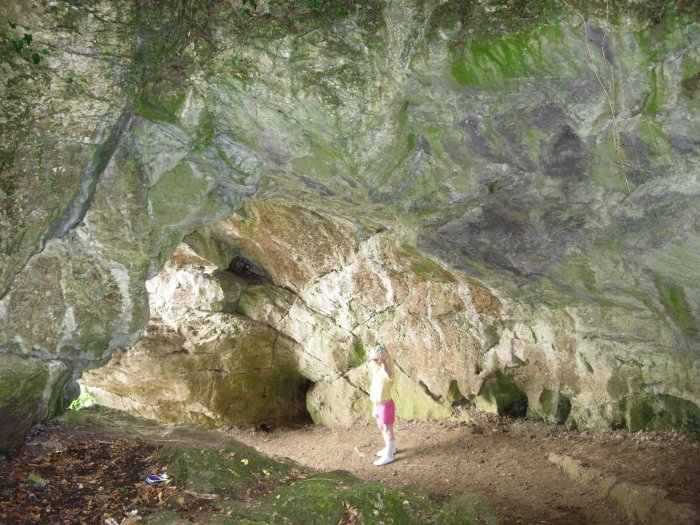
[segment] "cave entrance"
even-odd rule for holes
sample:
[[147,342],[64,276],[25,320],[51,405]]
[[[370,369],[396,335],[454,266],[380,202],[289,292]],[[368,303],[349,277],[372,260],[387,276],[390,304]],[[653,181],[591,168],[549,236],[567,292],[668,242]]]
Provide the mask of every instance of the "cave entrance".
[[[291,305],[293,294],[281,294],[268,277],[262,265],[244,256],[237,246],[202,236],[196,237],[196,232],[181,243],[158,274],[146,282],[150,315],[148,328],[142,338],[129,348],[118,349],[104,366],[85,372],[80,382],[102,405],[164,422],[190,422],[206,427],[233,425],[262,425],[269,428],[279,425],[306,423],[313,421],[307,407],[306,397],[313,384],[299,367],[296,341],[278,325]],[[84,395],[79,403],[88,403],[91,399]]]
[[476,407],[481,410],[512,418],[522,418],[526,417],[528,408],[528,399],[526,393],[519,387],[514,379],[510,376],[501,372],[498,372],[487,379],[484,383],[479,394],[474,401]]
[[312,417],[308,410],[307,403],[308,393],[312,390],[316,383],[306,377],[302,377],[298,382],[292,396],[293,398],[294,405],[298,407],[297,412],[289,417],[278,418],[282,426],[286,423],[295,425],[313,423]]
[[277,430],[293,429],[313,424],[313,420],[306,406],[306,399],[308,391],[314,386],[314,382],[306,378],[298,382],[295,388],[291,389],[290,396],[292,400],[290,403],[298,409],[290,412],[288,416],[268,417],[268,415],[261,415],[260,420],[253,423],[256,430],[268,433]]
[[248,285],[259,284],[267,280],[262,271],[254,262],[240,255],[237,255],[232,258],[227,267],[226,270],[244,280]]

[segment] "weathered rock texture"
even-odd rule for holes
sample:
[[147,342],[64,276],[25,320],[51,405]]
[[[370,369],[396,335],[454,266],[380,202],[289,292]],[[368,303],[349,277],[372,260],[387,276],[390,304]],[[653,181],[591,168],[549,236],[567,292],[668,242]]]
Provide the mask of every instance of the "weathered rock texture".
[[214,426],[232,422],[298,418],[305,413],[305,380],[298,369],[294,349],[299,344],[254,319],[235,313],[234,307],[241,290],[240,280],[181,246],[159,274],[148,282],[152,318],[147,333],[132,349],[117,349],[108,365],[87,373],[85,379],[101,403],[156,419],[170,421],[193,421],[206,426]]
[[672,521],[681,525],[691,525],[698,522],[700,515],[690,504],[677,502],[668,497],[668,492],[664,489],[651,485],[642,485],[619,480],[596,468],[592,467],[581,461],[568,456],[550,453],[548,460],[561,467],[572,480],[589,489],[599,498],[607,500],[613,508],[632,522],[654,525],[662,525]]
[[[595,428],[697,427],[700,420],[698,220],[700,119],[700,32],[694,8],[655,2],[609,6],[607,2],[517,3],[450,1],[321,2],[322,9],[259,2],[257,16],[247,16],[242,6],[197,0],[169,3],[102,0],[78,6],[66,2],[1,4],[1,143],[0,397],[0,449],[14,445],[34,422],[62,409],[84,371],[102,366],[113,354],[110,396],[149,414],[217,423],[255,418],[246,399],[266,418],[298,412],[300,390],[313,383],[306,400],[314,419],[331,423],[352,420],[366,409],[364,351],[376,341],[385,342],[395,356],[400,379],[397,397],[403,417],[443,416],[461,402]],[[146,281],[158,273],[184,237],[195,254],[175,258],[153,282],[152,302],[178,296],[167,289],[183,277],[202,298],[154,306],[150,328]],[[144,387],[126,395],[147,361],[166,380],[158,395]],[[250,276],[223,275],[235,256],[250,260]]]

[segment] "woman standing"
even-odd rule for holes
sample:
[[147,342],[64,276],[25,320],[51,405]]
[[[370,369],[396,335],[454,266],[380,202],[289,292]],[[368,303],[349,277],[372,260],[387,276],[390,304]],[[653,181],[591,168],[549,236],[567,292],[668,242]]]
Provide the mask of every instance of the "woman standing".
[[374,364],[375,368],[370,389],[370,399],[373,403],[372,416],[376,419],[386,446],[376,454],[380,457],[373,464],[379,466],[385,465],[394,461],[396,452],[395,439],[393,427],[395,420],[395,406],[391,394],[394,377],[393,369],[388,352],[384,347],[377,344],[370,353],[370,359]]

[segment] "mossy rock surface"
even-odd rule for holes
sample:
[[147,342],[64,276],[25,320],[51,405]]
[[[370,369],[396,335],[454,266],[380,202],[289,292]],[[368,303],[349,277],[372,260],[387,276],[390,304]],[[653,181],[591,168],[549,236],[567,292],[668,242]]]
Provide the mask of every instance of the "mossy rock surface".
[[407,487],[400,489],[391,489],[375,483],[362,481],[346,471],[333,471],[308,477],[271,494],[264,499],[262,507],[249,515],[254,520],[266,519],[268,523],[281,524],[304,523],[351,523],[355,520],[366,525],[436,523],[469,525],[479,523],[496,524],[497,520],[491,506],[479,496],[472,494],[459,494],[454,496],[444,508],[433,506],[429,501],[427,494],[419,488]]
[[174,477],[179,485],[196,493],[224,495],[228,498],[243,498],[247,490],[259,484],[262,480],[267,484],[278,482],[285,477],[292,465],[267,458],[256,452],[253,448],[240,444],[235,444],[229,447],[216,449],[204,448],[198,449],[188,446],[168,445],[162,448],[154,457],[158,460],[167,462],[169,474]]
[[3,420],[12,422],[0,436],[0,450],[11,447],[17,444],[32,425],[32,417],[27,417],[27,407],[31,407],[42,402],[44,395],[44,385],[49,375],[48,367],[40,365],[38,360],[31,358],[26,358],[12,354],[0,355],[0,416]]
[[650,395],[631,396],[624,398],[621,403],[621,411],[624,415],[627,428],[631,432],[636,432],[642,430],[666,430],[675,428],[697,432],[700,428],[700,410],[695,403],[675,396],[662,394],[656,395]]

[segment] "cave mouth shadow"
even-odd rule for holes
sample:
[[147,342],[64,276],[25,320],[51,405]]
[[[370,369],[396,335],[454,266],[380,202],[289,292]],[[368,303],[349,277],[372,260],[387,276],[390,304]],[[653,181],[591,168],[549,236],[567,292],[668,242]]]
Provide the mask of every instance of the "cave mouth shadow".
[[265,283],[269,281],[260,268],[253,262],[237,254],[229,263],[226,270],[244,280],[249,285]]
[[526,419],[528,410],[528,400],[526,396],[524,397],[518,398],[508,405],[504,407],[499,415],[500,415],[509,419]]
[[278,431],[293,430],[310,426],[315,424],[309,411],[306,405],[306,398],[309,391],[316,383],[305,377],[299,384],[294,393],[292,398],[295,404],[301,409],[295,414],[285,418],[265,419],[257,422],[251,425],[257,431],[268,433]]

